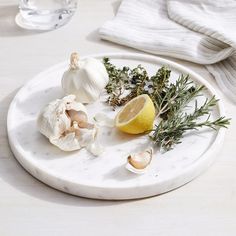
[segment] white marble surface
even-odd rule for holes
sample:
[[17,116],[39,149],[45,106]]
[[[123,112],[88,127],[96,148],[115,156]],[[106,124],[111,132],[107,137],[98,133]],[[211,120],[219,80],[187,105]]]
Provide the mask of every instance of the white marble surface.
[[[51,189],[28,174],[15,160],[9,148],[6,133],[6,114],[10,102],[20,87],[37,73],[65,59],[71,51],[79,50],[82,55],[112,51],[124,53],[127,49],[98,39],[96,32],[98,27],[107,19],[111,18],[119,2],[106,0],[97,1],[93,0],[80,1],[78,10],[75,16],[69,24],[62,28],[52,32],[39,33],[27,32],[17,28],[14,23],[14,17],[17,11],[16,7],[17,1],[9,0],[2,0],[0,4],[0,99],[0,123],[1,127],[0,144],[0,235],[118,235],[195,235],[234,236],[236,232],[235,220],[236,216],[236,177],[235,173],[236,165],[235,150],[236,134],[236,124],[234,119],[226,135],[222,151],[218,155],[216,162],[202,175],[190,183],[176,190],[160,196],[143,200],[115,202],[90,200],[76,197]],[[216,87],[215,82],[205,68],[188,62],[181,62],[200,74]],[[227,114],[233,118],[236,116],[236,107],[223,96]]]
[[[15,156],[25,169],[39,180],[59,190],[83,197],[112,200],[133,199],[148,197],[169,191],[189,182],[209,167],[216,158],[224,139],[225,129],[214,131],[206,128],[200,132],[189,132],[179,145],[169,152],[161,153],[146,135],[133,136],[119,132],[114,128],[99,127],[97,140],[105,150],[100,156],[95,157],[84,149],[72,152],[64,152],[52,145],[40,134],[36,125],[39,111],[50,102],[64,96],[61,86],[61,78],[68,65],[68,60],[64,63],[60,63],[32,78],[16,95],[10,106],[7,121],[9,143]],[[206,88],[202,95],[197,98],[198,106],[202,105],[206,99],[214,95],[218,97],[213,87],[197,74],[184,67],[169,60],[142,54],[118,53],[114,54],[105,54],[96,56],[100,61],[104,57],[109,57],[112,63],[119,67],[126,65],[133,68],[140,64],[144,66],[150,76],[156,73],[156,69],[167,64],[171,70],[170,82],[175,81],[182,74],[188,74],[195,83],[200,85],[204,84]],[[153,145],[153,159],[146,173],[138,176],[126,170],[127,157],[132,153],[141,152]],[[91,123],[95,115],[101,112],[106,115],[113,120],[118,112],[102,102],[102,98],[93,104],[86,105]],[[211,119],[216,119],[225,115],[223,104],[221,100],[211,114]],[[196,101],[192,101],[186,112],[193,111]],[[206,115],[202,120],[208,119]]]

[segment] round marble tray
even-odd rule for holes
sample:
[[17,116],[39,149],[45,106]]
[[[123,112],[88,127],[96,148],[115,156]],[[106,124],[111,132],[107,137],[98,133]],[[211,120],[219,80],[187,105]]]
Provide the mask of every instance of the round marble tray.
[[[56,189],[75,195],[91,198],[116,200],[141,198],[160,194],[178,187],[192,180],[208,167],[216,157],[216,153],[222,144],[224,136],[224,129],[214,131],[207,129],[197,132],[190,132],[184,137],[183,142],[170,151],[162,154],[156,150],[149,170],[142,175],[133,174],[124,168],[128,154],[142,150],[150,145],[150,140],[145,136],[133,136],[120,133],[114,129],[101,127],[99,138],[106,151],[100,157],[94,157],[85,150],[66,153],[60,150],[49,143],[47,139],[38,132],[36,125],[36,120],[39,110],[49,102],[57,98],[64,97],[60,84],[62,75],[68,66],[68,62],[63,62],[38,75],[30,81],[19,91],[10,105],[7,122],[9,142],[14,155],[24,168],[36,178]],[[127,65],[132,67],[142,64],[151,75],[162,65],[169,65],[172,71],[171,79],[175,80],[180,73],[189,74],[196,83],[204,84],[207,88],[203,96],[198,98],[200,104],[209,96],[216,93],[210,84],[194,72],[174,62],[157,57],[138,54],[117,54],[92,55],[98,58],[106,56],[110,57],[112,62],[119,66]],[[109,117],[114,117],[116,112],[98,100],[96,103],[87,106],[91,118],[98,112],[106,113]],[[217,107],[212,113],[213,118],[224,115],[222,103],[220,101]]]

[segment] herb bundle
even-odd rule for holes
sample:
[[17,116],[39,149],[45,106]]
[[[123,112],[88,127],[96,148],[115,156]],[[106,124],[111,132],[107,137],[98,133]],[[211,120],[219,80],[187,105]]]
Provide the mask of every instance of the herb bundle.
[[[167,151],[173,148],[174,145],[181,143],[181,139],[186,131],[191,130],[196,130],[205,126],[214,129],[221,127],[227,127],[231,120],[224,117],[221,117],[216,120],[211,121],[210,116],[212,108],[216,105],[218,100],[214,96],[210,99],[206,99],[203,105],[198,106],[196,99],[194,111],[190,114],[187,114],[184,110],[193,99],[200,95],[204,88],[204,85],[196,85],[190,80],[189,75],[180,75],[174,84],[169,81],[170,77],[171,71],[168,67],[162,66],[153,76],[149,77],[145,68],[139,65],[135,68],[131,69],[128,67],[118,68],[110,62],[109,58],[104,58],[103,61],[109,76],[109,81],[106,87],[106,91],[108,95],[107,103],[115,109],[118,106],[122,106],[134,98],[142,94],[148,94],[152,100],[156,109],[158,118],[161,118],[159,124],[155,126],[155,128],[151,134],[150,137],[162,150]],[[198,120],[205,115],[209,116],[203,121]]]

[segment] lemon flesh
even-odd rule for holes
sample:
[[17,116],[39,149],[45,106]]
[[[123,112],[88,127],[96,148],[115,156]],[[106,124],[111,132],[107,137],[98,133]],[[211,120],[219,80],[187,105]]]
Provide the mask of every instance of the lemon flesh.
[[115,119],[115,124],[118,129],[126,133],[133,134],[138,134],[142,133],[152,130],[155,117],[155,109],[154,105],[152,101],[148,95],[145,94],[143,95],[138,96],[127,103],[121,110],[117,115]]

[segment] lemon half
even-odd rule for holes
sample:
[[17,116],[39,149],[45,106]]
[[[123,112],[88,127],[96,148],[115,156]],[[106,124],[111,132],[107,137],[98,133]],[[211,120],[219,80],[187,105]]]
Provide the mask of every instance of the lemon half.
[[155,108],[153,103],[151,99],[148,95],[144,94],[145,95],[140,95],[130,101],[120,110],[115,119],[115,124],[118,129],[126,133],[133,134],[138,134],[143,133],[152,129],[153,128],[153,124],[155,117]]

